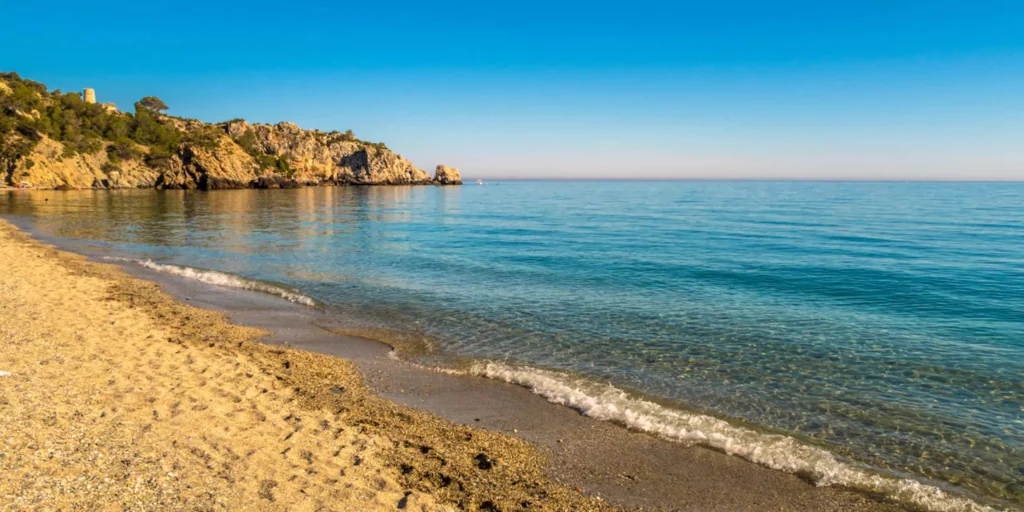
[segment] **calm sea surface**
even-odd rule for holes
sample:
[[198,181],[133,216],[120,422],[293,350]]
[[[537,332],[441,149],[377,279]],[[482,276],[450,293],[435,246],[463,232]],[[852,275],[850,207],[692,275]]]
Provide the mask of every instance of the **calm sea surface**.
[[458,187],[325,188],[261,191],[12,192],[0,195],[0,213],[30,216],[41,233],[99,243],[120,254],[167,264],[213,270],[284,285],[323,303],[343,324],[392,330],[428,340],[441,354],[565,372],[640,393],[664,405],[698,411],[766,431],[782,432],[841,456],[901,475],[959,487],[980,495],[1024,503],[1024,184],[932,183],[592,182],[506,182]]

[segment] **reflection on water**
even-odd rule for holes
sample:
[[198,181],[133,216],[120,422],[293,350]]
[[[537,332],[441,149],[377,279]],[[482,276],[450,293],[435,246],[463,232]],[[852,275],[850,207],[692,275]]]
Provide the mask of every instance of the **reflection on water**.
[[[230,190],[215,195],[186,191],[119,190],[115,191],[11,191],[4,198],[5,212],[36,217],[46,231],[57,236],[131,244],[173,247],[214,245],[245,253],[258,253],[262,249],[252,241],[262,235],[269,235],[290,249],[314,248],[309,243],[312,238],[348,235],[363,237],[363,244],[386,243],[378,239],[384,232],[359,229],[355,226],[377,223],[415,223],[414,210],[423,207],[421,196],[418,203],[412,203],[411,187],[377,187],[304,188],[284,191]],[[458,189],[448,188],[429,189],[433,209],[443,216],[448,209],[458,209]]]
[[355,187],[202,192],[170,191],[11,192],[0,197],[0,212],[32,216],[41,232],[102,243],[165,263],[206,268],[285,284],[328,304],[353,328],[432,340],[447,352],[570,370],[714,413],[789,432],[865,462],[949,482],[990,495],[1024,503],[1024,185],[1014,184],[768,183],[510,183],[495,187]]

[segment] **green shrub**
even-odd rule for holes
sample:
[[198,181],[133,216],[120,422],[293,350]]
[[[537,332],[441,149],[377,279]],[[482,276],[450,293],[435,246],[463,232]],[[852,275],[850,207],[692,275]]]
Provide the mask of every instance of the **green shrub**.
[[170,109],[163,101],[158,98],[154,96],[148,96],[141,99],[136,105],[141,105],[145,108],[153,112],[158,113]]
[[252,129],[247,129],[241,136],[235,139],[235,142],[245,151],[251,155],[262,154],[264,153],[258,148],[258,142]]
[[143,157],[144,153],[138,149],[136,147],[130,140],[124,139],[120,139],[106,148],[108,158],[114,161],[118,161],[134,159]]
[[173,153],[164,148],[160,147],[152,147],[150,153],[146,155],[145,160],[147,165],[156,169],[165,170],[170,170],[173,159]]
[[214,150],[220,146],[222,132],[216,126],[202,126],[192,130],[184,135],[183,142],[209,150]]

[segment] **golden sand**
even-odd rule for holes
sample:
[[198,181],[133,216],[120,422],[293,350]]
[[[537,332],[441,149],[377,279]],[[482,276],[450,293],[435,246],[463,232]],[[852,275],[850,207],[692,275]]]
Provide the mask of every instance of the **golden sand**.
[[7,510],[451,510],[593,510],[605,506],[546,478],[541,457],[530,445],[500,434],[452,424],[434,416],[395,405],[369,393],[353,366],[342,359],[256,343],[260,331],[228,324],[221,315],[175,302],[154,284],[128,277],[115,267],[93,263],[33,241],[6,222],[0,225],[0,373],[0,441],[0,508]]

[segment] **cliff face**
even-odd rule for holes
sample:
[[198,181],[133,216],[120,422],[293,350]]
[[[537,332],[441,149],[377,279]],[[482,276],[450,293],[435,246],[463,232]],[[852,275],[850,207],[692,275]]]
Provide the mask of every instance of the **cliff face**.
[[369,144],[347,139],[344,134],[322,132],[318,130],[302,130],[296,124],[282,122],[275,125],[258,124],[252,125],[244,121],[234,121],[223,125],[224,130],[232,139],[240,141],[244,144],[251,140],[257,151],[266,155],[283,159],[292,173],[291,178],[302,184],[330,183],[368,185],[393,184],[432,184],[430,176],[399,155],[381,145]]
[[206,190],[238,188],[245,188],[254,186],[261,172],[260,167],[253,158],[226,137],[220,137],[212,147],[204,147],[194,144],[185,143],[180,146],[177,153],[171,159],[167,169],[160,174],[155,184],[155,188],[172,189],[202,189]]
[[[457,170],[439,165],[434,178],[380,143],[361,142],[351,133],[305,130],[292,123],[253,124],[240,120],[217,124],[171,117],[147,110],[135,115],[99,110],[65,94],[49,93],[39,84],[13,79],[0,73],[0,124],[0,149],[0,184],[33,188],[148,188],[179,189],[271,188],[313,185],[351,185],[462,184]],[[64,126],[53,128],[54,123],[65,122],[67,110],[78,112],[71,130]],[[74,137],[83,127],[98,126],[90,138]],[[111,133],[121,133],[116,141]],[[35,84],[33,90],[24,84]]]
[[140,159],[123,162],[120,166],[112,166],[106,151],[101,150],[94,153],[67,153],[65,145],[43,135],[28,155],[8,163],[6,179],[8,185],[19,186],[24,183],[30,188],[48,189],[125,188],[151,188],[156,187],[162,175],[159,171],[149,167]]
[[29,156],[15,161],[10,171],[12,181],[16,183],[28,182],[33,188],[55,188],[59,187],[80,188],[92,188],[96,178],[103,175],[100,168],[104,162],[100,155],[82,154],[63,156],[64,145],[43,135]]

